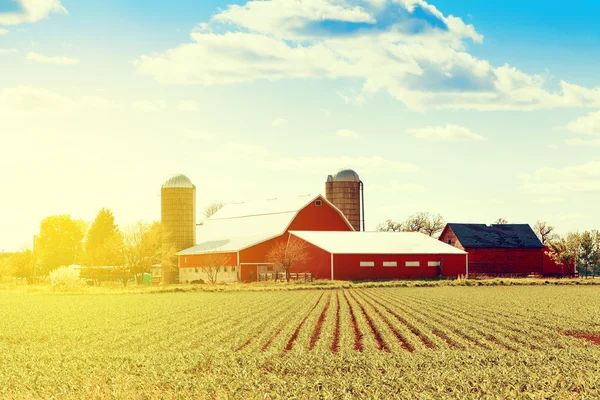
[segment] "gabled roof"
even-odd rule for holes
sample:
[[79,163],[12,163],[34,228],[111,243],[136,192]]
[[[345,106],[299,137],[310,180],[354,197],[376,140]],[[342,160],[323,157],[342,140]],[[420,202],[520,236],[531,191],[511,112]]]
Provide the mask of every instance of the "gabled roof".
[[421,233],[411,232],[357,232],[329,231],[290,231],[290,233],[332,254],[467,254],[464,251]]
[[493,225],[477,224],[449,223],[448,226],[453,231],[460,243],[465,248],[543,248],[542,244],[532,229],[529,224],[497,224]]
[[302,196],[284,199],[274,199],[243,203],[234,203],[226,205],[214,214],[202,225],[196,228],[196,236],[199,242],[193,247],[180,251],[176,255],[185,255],[218,252],[236,252],[281,235],[286,231],[300,210],[304,208],[319,198],[330,205],[339,212],[351,229],[352,227],[343,214],[322,196]]

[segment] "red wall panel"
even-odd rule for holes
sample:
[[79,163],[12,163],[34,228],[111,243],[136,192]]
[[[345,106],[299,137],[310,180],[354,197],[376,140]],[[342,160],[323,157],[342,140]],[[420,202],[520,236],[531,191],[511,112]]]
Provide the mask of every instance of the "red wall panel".
[[[428,261],[442,261],[441,275],[448,277],[456,277],[459,275],[466,275],[466,255],[405,255],[397,254],[383,255],[379,254],[373,255],[346,255],[338,254],[334,256],[334,276],[336,280],[386,280],[403,279],[436,278],[440,273],[440,267],[427,267]],[[360,261],[371,261],[375,262],[375,267],[360,267]],[[420,267],[405,267],[406,261],[420,261]],[[383,261],[397,261],[397,267],[383,267]]]
[[[198,254],[194,255],[189,255],[179,256],[179,267],[182,268],[187,268],[185,267],[194,268],[201,267],[207,261],[211,255],[205,254]],[[226,266],[237,266],[237,252],[233,252],[231,253],[216,253],[223,256],[224,256],[226,261]]]
[[465,249],[469,254],[469,274],[488,274],[490,275],[503,274],[528,275],[533,273],[538,274],[542,274],[542,249],[508,249],[497,248],[493,249]]
[[321,197],[317,199],[321,201],[322,206],[317,206],[315,200],[300,211],[289,227],[289,230],[308,231],[351,231],[351,229],[340,214]]
[[306,262],[298,264],[292,267],[290,272],[298,273],[302,273],[306,272],[311,273],[314,279],[331,279],[331,255],[330,253],[303,240],[294,236],[292,236],[291,240],[296,240],[304,242],[307,247],[307,258]]

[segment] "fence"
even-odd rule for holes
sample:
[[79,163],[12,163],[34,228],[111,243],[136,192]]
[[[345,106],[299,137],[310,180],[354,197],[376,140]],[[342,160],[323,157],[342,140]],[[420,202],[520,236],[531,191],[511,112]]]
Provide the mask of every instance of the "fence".
[[[258,282],[265,281],[286,281],[286,272],[271,272],[269,273],[258,273]],[[313,278],[311,273],[289,273],[289,280],[295,281],[312,282]]]

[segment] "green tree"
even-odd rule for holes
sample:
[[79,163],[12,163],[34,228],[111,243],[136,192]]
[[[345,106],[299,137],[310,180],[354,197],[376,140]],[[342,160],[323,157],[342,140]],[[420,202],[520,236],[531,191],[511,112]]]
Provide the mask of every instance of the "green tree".
[[564,237],[555,234],[548,244],[550,250],[548,254],[556,263],[565,267],[571,267],[577,265],[580,243],[580,235],[577,233],[570,233]]
[[102,208],[97,215],[87,234],[85,246],[86,254],[84,263],[90,266],[114,266],[123,264],[123,236],[115,222],[113,214],[110,210]]
[[67,266],[76,263],[78,258],[81,257],[83,251],[82,240],[85,234],[87,224],[81,220],[73,220],[70,215],[58,215],[48,217],[43,220],[40,225],[40,232],[36,241],[35,256],[36,260],[35,271],[36,275],[46,275],[51,271],[61,266]]
[[594,276],[600,256],[598,249],[598,244],[596,240],[596,233],[586,231],[581,234],[580,240],[579,253],[579,263],[585,273],[586,277],[590,275],[590,268],[593,276]]
[[[139,274],[150,271],[152,265],[163,263],[163,269],[167,269],[170,271],[177,266],[165,265],[163,259],[170,258],[176,253],[174,247],[164,244],[162,240],[164,233],[159,222],[149,223],[140,221],[125,231],[123,252],[124,262],[124,268],[130,275],[135,274]],[[163,257],[164,253],[168,257]]]
[[7,253],[0,255],[0,281],[11,277],[26,278],[30,284],[32,282],[35,261],[31,250],[23,250],[23,251],[11,253]]

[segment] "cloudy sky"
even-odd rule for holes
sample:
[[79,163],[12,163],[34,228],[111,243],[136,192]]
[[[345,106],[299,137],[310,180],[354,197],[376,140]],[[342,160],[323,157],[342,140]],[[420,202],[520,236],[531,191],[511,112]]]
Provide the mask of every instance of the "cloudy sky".
[[196,184],[199,211],[213,200],[234,201],[322,193],[327,175],[347,166],[356,170],[365,184],[367,230],[388,218],[400,220],[417,211],[441,213],[447,221],[490,223],[500,216],[519,224],[545,219],[563,232],[600,227],[600,53],[599,1],[581,0],[575,8],[555,1],[403,0],[142,1],[0,0],[0,252],[28,247],[44,216],[64,213],[91,221],[102,206],[112,209],[119,225],[160,218],[159,186],[172,173],[183,172]]

